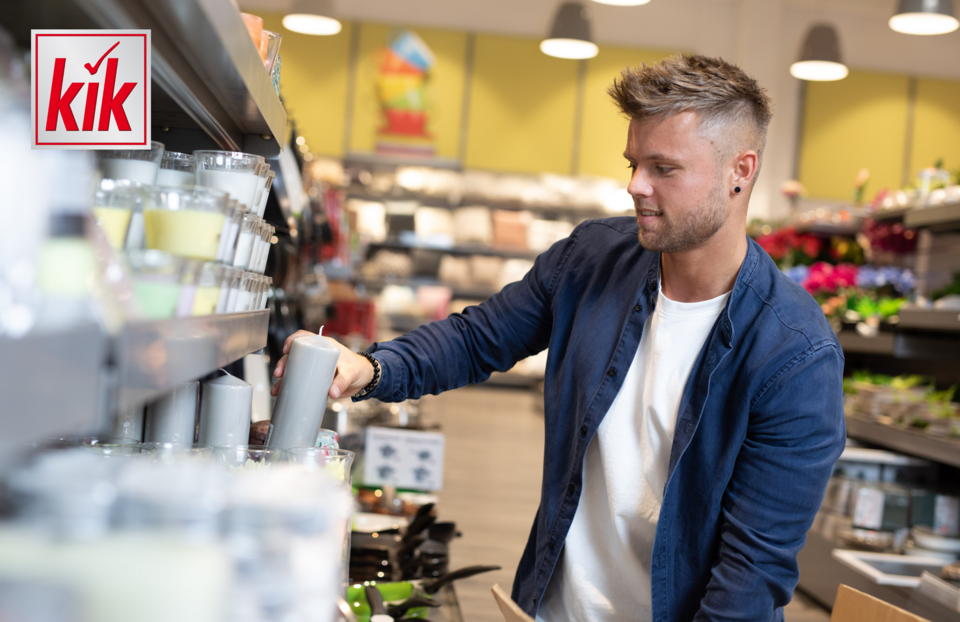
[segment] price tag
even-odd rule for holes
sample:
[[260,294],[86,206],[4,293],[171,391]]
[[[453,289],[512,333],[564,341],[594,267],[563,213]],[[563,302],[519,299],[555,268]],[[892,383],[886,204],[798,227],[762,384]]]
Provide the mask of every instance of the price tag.
[[874,529],[879,529],[882,525],[884,501],[884,492],[875,488],[861,487],[858,492],[854,514],[854,526],[859,528]]
[[406,489],[435,491],[442,489],[445,445],[445,436],[440,433],[388,428],[367,427],[366,438],[364,483],[370,485],[385,485]]
[[955,536],[960,526],[960,497],[953,497],[942,495],[937,495],[935,500],[934,521],[934,533],[944,536]]

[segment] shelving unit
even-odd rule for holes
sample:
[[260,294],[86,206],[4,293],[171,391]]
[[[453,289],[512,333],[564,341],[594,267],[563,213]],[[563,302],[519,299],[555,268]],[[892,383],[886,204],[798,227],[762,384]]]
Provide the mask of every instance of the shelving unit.
[[845,416],[847,436],[919,457],[953,466],[960,467],[960,441],[956,440],[932,436],[921,431],[886,424],[856,415]]
[[500,257],[506,259],[516,258],[533,260],[538,256],[538,252],[520,249],[501,248],[476,245],[463,245],[444,247],[422,244],[407,244],[398,240],[387,240],[380,242],[370,242],[370,249],[384,248],[394,250],[425,250],[461,256],[468,255],[479,255]]
[[441,286],[450,288],[454,298],[460,298],[484,300],[497,292],[496,288],[480,286],[463,286],[441,282],[437,279],[426,277],[413,277],[408,279],[361,279],[357,282],[369,290],[379,291],[389,285],[393,285],[413,287],[426,286]]
[[218,369],[266,346],[270,311],[263,310],[219,315],[201,316],[128,324],[114,341],[113,352],[118,374],[118,409],[125,410],[145,403],[180,383],[204,376]]
[[578,219],[603,218],[607,217],[627,215],[627,213],[609,213],[600,209],[565,206],[534,205],[517,202],[505,202],[485,200],[464,199],[455,204],[448,199],[403,191],[384,194],[373,193],[361,187],[351,186],[347,191],[347,198],[368,201],[380,202],[399,201],[415,201],[423,206],[450,209],[457,209],[462,207],[480,205],[493,209],[513,211],[529,211],[535,214],[555,217],[562,216]]
[[844,352],[885,355],[894,356],[894,351],[895,339],[893,333],[881,333],[874,337],[864,337],[854,331],[845,330],[838,333],[838,339]]
[[940,331],[955,333],[960,333],[960,311],[954,310],[934,310],[902,308],[899,314],[900,320],[899,326],[904,329],[910,329]]
[[904,225],[912,228],[927,228],[933,231],[948,231],[960,229],[960,204],[947,204],[939,206],[914,209],[907,211],[904,216]]
[[26,443],[63,434],[75,434],[77,430],[88,429],[97,423],[102,397],[100,392],[101,376],[107,359],[109,343],[97,325],[91,324],[67,330],[27,336],[19,339],[0,338],[0,393],[3,403],[4,434],[0,435],[0,474],[16,460]]

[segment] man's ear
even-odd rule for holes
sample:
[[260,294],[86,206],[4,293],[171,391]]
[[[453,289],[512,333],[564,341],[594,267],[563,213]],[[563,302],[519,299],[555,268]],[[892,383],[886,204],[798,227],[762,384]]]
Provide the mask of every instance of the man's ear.
[[737,155],[734,164],[734,185],[745,188],[750,185],[758,170],[759,166],[759,156],[757,152],[753,150],[747,150]]

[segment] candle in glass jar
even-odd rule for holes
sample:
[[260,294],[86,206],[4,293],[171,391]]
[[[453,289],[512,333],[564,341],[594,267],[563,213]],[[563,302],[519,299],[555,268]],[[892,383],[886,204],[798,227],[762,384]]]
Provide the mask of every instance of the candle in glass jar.
[[328,392],[335,376],[340,350],[329,340],[321,335],[311,335],[297,338],[293,341],[276,404],[272,416],[266,446],[284,449],[314,446],[320,430]]

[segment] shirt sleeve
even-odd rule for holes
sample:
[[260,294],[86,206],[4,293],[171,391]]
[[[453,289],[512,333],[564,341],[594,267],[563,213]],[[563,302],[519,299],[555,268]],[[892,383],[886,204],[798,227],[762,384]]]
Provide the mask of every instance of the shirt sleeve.
[[556,280],[579,236],[579,230],[575,230],[570,237],[555,244],[535,260],[533,267],[522,280],[512,283],[480,305],[468,307],[464,312],[420,327],[394,340],[376,344],[369,350],[381,364],[382,376],[376,388],[368,396],[388,403],[418,398],[486,380],[493,371],[507,371],[518,361],[541,351],[548,346],[553,320],[551,300]]
[[799,577],[796,559],[822,500],[834,464],[842,452],[845,441],[842,387],[843,360],[835,345],[829,342],[811,348],[788,362],[765,383],[752,406],[748,430],[722,501],[721,536],[718,557],[695,621],[734,620],[766,622],[773,619],[774,611],[790,602]]

